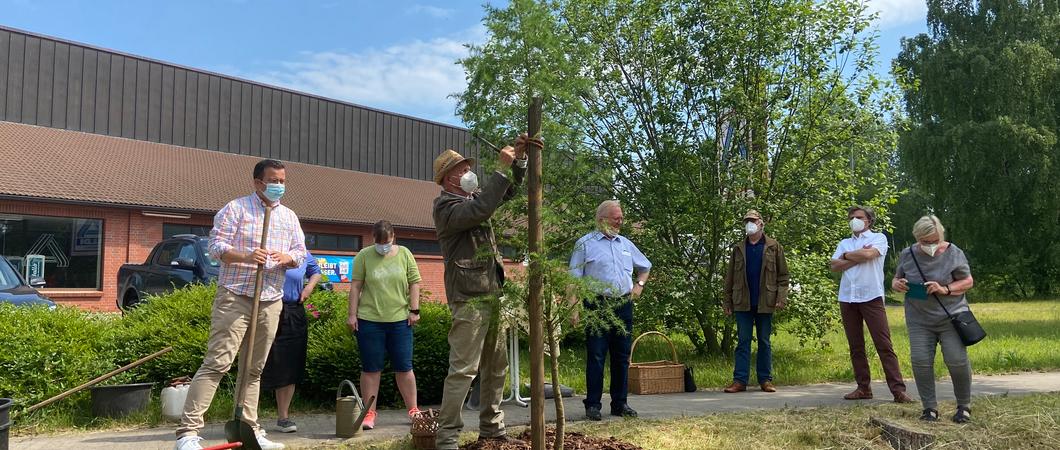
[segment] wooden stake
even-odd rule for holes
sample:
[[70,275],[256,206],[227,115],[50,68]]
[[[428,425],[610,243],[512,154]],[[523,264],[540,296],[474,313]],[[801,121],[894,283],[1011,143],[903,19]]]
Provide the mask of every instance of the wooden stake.
[[[543,197],[542,180],[542,158],[541,149],[534,145],[528,145],[528,216],[529,252],[531,256],[529,271],[529,306],[531,381],[530,385],[531,411],[531,445],[533,450],[545,450],[544,391],[544,358],[542,320],[543,322],[542,300],[543,280],[542,265],[540,260],[542,236],[541,211]],[[533,97],[528,112],[528,134],[530,138],[539,138],[541,130],[542,97]]]
[[172,350],[172,347],[165,348],[131,363],[64,392],[30,407],[22,411],[17,415],[24,415],[49,405],[65,398],[86,388],[93,386],[118,374],[139,366]]

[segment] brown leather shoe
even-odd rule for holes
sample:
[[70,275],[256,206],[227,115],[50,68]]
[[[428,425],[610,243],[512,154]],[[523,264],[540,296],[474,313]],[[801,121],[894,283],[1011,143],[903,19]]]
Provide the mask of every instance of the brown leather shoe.
[[865,391],[858,388],[842,397],[847,400],[863,400],[872,399],[873,395],[871,391]]
[[768,393],[776,392],[777,390],[774,384],[770,381],[766,381],[766,382],[760,384],[761,390],[765,392],[770,392]]
[[724,393],[733,393],[746,391],[746,385],[742,383],[734,381],[734,382],[724,389]]
[[894,395],[894,403],[913,403],[915,399],[913,399],[904,392],[899,392]]

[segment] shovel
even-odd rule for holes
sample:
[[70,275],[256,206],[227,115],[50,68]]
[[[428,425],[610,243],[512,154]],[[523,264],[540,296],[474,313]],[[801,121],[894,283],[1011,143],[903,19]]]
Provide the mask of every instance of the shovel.
[[[242,372],[241,380],[236,392],[235,401],[234,418],[225,424],[225,432],[226,440],[231,443],[241,442],[244,449],[253,450],[261,450],[255,432],[251,426],[243,420],[243,408],[242,404],[245,394],[248,379],[247,372]],[[247,339],[246,352],[240,356],[240,371],[248,370],[250,362],[253,358],[260,299],[264,274],[264,264],[258,264],[255,285],[249,328]],[[260,248],[265,250],[268,236],[271,206],[266,205],[264,215]]]

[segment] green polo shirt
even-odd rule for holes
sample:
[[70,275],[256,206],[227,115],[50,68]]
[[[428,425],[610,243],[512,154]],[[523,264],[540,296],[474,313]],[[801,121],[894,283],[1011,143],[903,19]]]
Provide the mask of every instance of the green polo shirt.
[[353,280],[363,281],[357,312],[357,318],[377,322],[395,322],[407,319],[409,304],[409,286],[422,280],[413,254],[405,247],[399,245],[397,254],[392,256],[381,256],[372,245],[361,250],[355,258],[352,276]]

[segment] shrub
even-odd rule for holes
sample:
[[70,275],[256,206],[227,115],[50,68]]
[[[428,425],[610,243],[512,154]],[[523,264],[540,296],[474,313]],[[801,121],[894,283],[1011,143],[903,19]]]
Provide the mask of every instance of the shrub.
[[[203,361],[209,334],[211,310],[216,285],[190,285],[165,295],[151,297],[124,316],[91,313],[70,307],[60,307],[53,311],[45,308],[29,308],[0,304],[0,341],[6,346],[0,357],[0,396],[14,398],[23,406],[31,405],[170,345],[174,350],[107,382],[154,382],[159,387],[173,377],[194,374]],[[344,292],[316,291],[308,301],[320,314],[318,318],[310,317],[306,379],[299,389],[300,395],[328,404],[334,399],[335,389],[342,379],[359,380],[361,366],[356,341],[346,325],[348,303]],[[421,308],[422,320],[414,331],[414,359],[420,402],[439,403],[448,364],[447,334],[451,323],[448,307],[435,303],[424,302]],[[381,384],[379,405],[396,405],[402,403],[391,377],[386,373]],[[68,407],[87,409],[87,394],[77,404]],[[224,382],[234,384],[235,365]]]
[[122,342],[117,349],[118,357],[124,360],[131,361],[150,354],[169,346],[174,347],[172,351],[149,362],[131,372],[133,379],[137,382],[165,382],[175,377],[194,374],[202,363],[209,335],[212,302],[217,289],[216,285],[201,285],[193,284],[164,295],[149,297],[135,309],[127,312],[120,322],[118,333]]
[[[22,407],[30,406],[101,375],[117,367],[113,353],[113,328],[115,321],[113,316],[85,312],[76,308],[59,306],[54,311],[43,307],[18,307],[0,302],[0,340],[5,348],[0,353],[0,397],[12,397]],[[82,400],[88,397],[83,393],[76,396]]]

